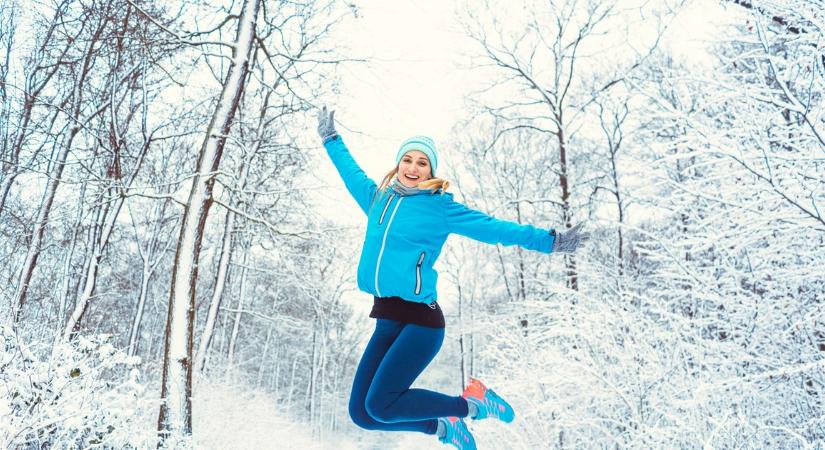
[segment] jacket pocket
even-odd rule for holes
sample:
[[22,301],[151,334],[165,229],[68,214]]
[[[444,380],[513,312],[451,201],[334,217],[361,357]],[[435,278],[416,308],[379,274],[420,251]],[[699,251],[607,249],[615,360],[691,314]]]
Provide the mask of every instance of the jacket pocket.
[[419,295],[421,291],[422,285],[421,269],[425,256],[425,252],[421,252],[416,265],[416,282],[414,294]]

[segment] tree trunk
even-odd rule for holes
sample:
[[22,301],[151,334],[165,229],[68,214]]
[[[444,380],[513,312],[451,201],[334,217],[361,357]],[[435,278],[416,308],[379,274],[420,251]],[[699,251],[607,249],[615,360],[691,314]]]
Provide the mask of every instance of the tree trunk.
[[[471,332],[469,338],[469,374],[475,374],[474,361],[474,333]],[[471,294],[469,305],[469,323],[475,323],[474,314],[474,300],[475,296]]]
[[623,234],[623,229],[625,213],[622,201],[616,165],[616,157],[615,153],[611,159],[612,167],[612,173],[614,193],[616,199],[618,212],[618,220],[619,224],[617,232],[618,236],[617,254],[618,260],[618,279],[621,280],[624,274],[624,269]]
[[[236,214],[230,210],[227,210],[218,272],[216,276],[215,287],[210,303],[209,310],[196,357],[195,370],[201,373],[204,368],[207,354],[211,343],[217,318],[222,300],[222,295],[225,289],[230,264],[233,251],[233,243],[232,235],[236,218]],[[262,144],[261,138],[255,142],[254,148],[241,164],[240,173],[237,184],[242,190],[245,186],[249,171],[255,157]],[[264,130],[266,114],[270,92],[265,95],[259,118],[256,136],[261,136]],[[228,203],[232,204],[233,195],[230,191]],[[237,204],[240,210],[243,205],[243,199]]]
[[[87,310],[95,290],[98,272],[99,264],[117,222],[118,217],[126,198],[122,196],[118,196],[111,207],[107,205],[99,207],[99,216],[94,229],[101,231],[94,234],[95,238],[92,244],[93,254],[87,268],[83,290],[75,305],[74,311],[68,320],[64,328],[63,339],[67,340],[79,330],[79,325],[83,316]],[[151,136],[144,143],[138,156],[138,160],[124,187],[113,187],[109,189],[109,194],[125,191],[131,185],[136,178],[151,144]],[[117,183],[116,179],[111,182]]]
[[71,241],[68,253],[65,259],[63,281],[60,291],[60,297],[57,318],[58,325],[55,332],[55,340],[61,339],[63,327],[64,327],[66,311],[68,307],[68,300],[71,281],[73,278],[71,271],[72,261],[78,238],[78,231],[82,223],[83,209],[87,183],[82,183],[79,198],[79,204],[77,210],[77,214],[73,228]]
[[57,155],[57,159],[49,174],[47,185],[40,204],[23,266],[21,270],[12,305],[13,309],[12,317],[15,325],[19,322],[22,309],[25,303],[28,290],[42,247],[45,231],[57,189],[60,183],[68,152],[74,138],[80,130],[80,126],[72,126],[66,136]]
[[461,377],[459,385],[462,389],[464,381],[468,379],[465,364],[465,339],[464,326],[463,303],[462,292],[460,283],[457,284],[458,294],[458,308],[459,330],[460,363],[460,367]]
[[262,353],[261,354],[261,359],[259,365],[257,380],[256,385],[259,390],[262,387],[263,375],[265,371],[266,363],[266,357],[268,356],[268,352],[270,344],[272,332],[272,328],[270,325],[267,329],[267,335]]
[[[562,192],[562,197],[563,221],[566,228],[572,228],[572,214],[571,207],[569,202],[570,196],[568,173],[567,151],[566,140],[563,127],[562,115],[561,111],[557,111],[556,116],[556,120],[558,125],[557,138],[559,147],[560,169],[560,174],[559,179]],[[577,275],[575,256],[571,254],[565,254],[564,259],[567,277],[567,286],[574,290],[578,290]]]
[[272,372],[272,374],[269,385],[269,390],[278,394],[280,393],[280,373],[282,365],[281,356],[281,348],[276,346],[276,350],[275,355],[273,359],[275,362],[275,368]]
[[240,99],[249,65],[249,57],[256,26],[260,0],[245,0],[240,16],[231,61],[221,94],[199,152],[196,173],[192,180],[190,193],[183,216],[173,269],[165,336],[160,409],[158,421],[159,448],[174,445],[170,438],[189,438],[192,430],[191,402],[193,329],[195,306],[195,292],[198,270],[197,261],[199,256],[205,223],[212,200],[211,195],[214,182],[214,173],[218,170],[225,143]]
[[[25,67],[27,72],[25,82],[26,89],[22,109],[19,114],[21,115],[13,140],[4,135],[4,149],[0,163],[0,174],[2,178],[0,185],[0,217],[4,210],[8,194],[15,179],[21,172],[19,165],[19,160],[30,126],[33,110],[39,99],[40,95],[60,68],[60,64],[51,64],[51,60],[46,62],[52,66],[47,68],[38,64],[33,67]],[[47,46],[53,45],[54,32],[59,25],[63,29],[63,10],[58,10],[53,18],[40,46],[32,60],[42,62],[42,54]],[[73,39],[68,39],[60,57],[61,59],[73,45],[73,40],[79,38],[85,27],[85,23],[75,25],[76,34]],[[36,80],[34,76],[40,72],[45,72],[40,80]],[[6,146],[9,141],[14,141],[7,151]],[[56,118],[56,114],[52,120],[52,125]],[[10,61],[7,56],[5,61]],[[9,44],[13,43],[9,39]]]
[[237,337],[239,332],[239,328],[242,316],[246,290],[246,280],[247,272],[245,267],[247,261],[248,251],[243,254],[240,278],[240,284],[237,305],[237,310],[234,319],[232,330],[230,337],[228,351],[228,362],[231,366],[233,362],[235,349],[237,344]]
[[130,356],[134,356],[137,352],[137,346],[139,337],[140,329],[149,283],[152,273],[149,266],[148,261],[144,261],[140,289],[130,332],[127,353]]
[[199,348],[196,356],[195,371],[199,372],[203,371],[206,357],[212,338],[221,302],[222,297],[225,287],[233,250],[232,239],[232,233],[234,228],[235,214],[231,211],[227,211],[222,242],[222,246],[217,276],[216,277],[215,288],[211,299],[206,321],[200,342]]
[[291,411],[293,402],[293,395],[295,387],[295,375],[297,367],[298,361],[298,355],[293,360],[290,377],[290,382],[287,394],[287,400],[286,402],[288,411]]
[[317,359],[318,349],[317,351],[318,329],[318,321],[319,317],[317,315],[313,321],[312,352],[310,359],[309,378],[305,398],[305,406],[309,416],[310,426],[312,426],[314,421],[314,394],[316,387]]
[[[138,351],[138,346],[140,339],[140,333],[150,281],[155,271],[159,265],[172,241],[171,239],[167,242],[163,249],[158,248],[159,239],[158,238],[161,233],[162,226],[165,221],[165,213],[168,202],[163,202],[158,211],[158,219],[155,224],[145,251],[140,251],[140,243],[136,242],[142,261],[142,272],[140,289],[130,330],[129,341],[127,353],[130,357],[136,355]],[[153,255],[157,255],[155,261],[152,262]],[[136,236],[137,241],[137,228],[135,225]]]

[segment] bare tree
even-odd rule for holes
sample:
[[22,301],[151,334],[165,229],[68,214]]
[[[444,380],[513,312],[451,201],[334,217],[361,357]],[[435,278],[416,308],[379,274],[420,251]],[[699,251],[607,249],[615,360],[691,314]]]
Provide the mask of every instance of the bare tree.
[[629,202],[625,195],[620,173],[621,162],[620,158],[624,137],[624,126],[630,112],[628,105],[629,98],[619,98],[612,101],[603,98],[596,101],[599,111],[599,119],[605,140],[607,152],[605,160],[609,163],[604,177],[605,183],[596,185],[593,190],[594,197],[600,191],[605,191],[611,196],[616,208],[617,238],[617,245],[615,258],[618,268],[617,281],[624,277],[625,253],[624,230]]
[[87,25],[90,29],[88,37],[80,42],[84,43],[78,56],[80,64],[75,73],[71,91],[67,98],[68,102],[66,114],[66,129],[59,138],[58,149],[51,163],[48,179],[35,220],[29,245],[12,300],[12,319],[15,325],[19,322],[21,312],[38,259],[42,249],[45,231],[59,184],[60,185],[67,158],[75,139],[87,121],[101,113],[107,106],[92,110],[84,113],[84,90],[92,72],[93,60],[98,51],[101,37],[109,24],[109,9],[105,8],[99,11],[89,10],[81,16],[79,29],[83,30]]
[[127,354],[131,356],[136,355],[138,351],[142,323],[150,284],[152,277],[158,269],[166,253],[171,247],[172,239],[163,240],[163,229],[168,226],[168,222],[173,222],[174,216],[167,216],[166,210],[171,202],[167,201],[156,202],[154,215],[146,223],[150,228],[148,241],[144,245],[138,236],[139,231],[130,209],[130,216],[133,226],[142,268],[141,272],[139,289],[130,328]]
[[[558,205],[558,213],[564,226],[571,227],[576,209],[573,199],[576,172],[572,170],[576,147],[581,145],[576,136],[588,116],[588,107],[600,95],[613,87],[639,66],[658,44],[658,37],[649,42],[647,52],[634,55],[624,61],[614,57],[616,68],[601,74],[587,74],[585,66],[594,54],[606,55],[609,50],[598,47],[608,41],[602,38],[612,24],[625,18],[629,12],[616,0],[580,2],[573,0],[525,8],[520,15],[518,25],[509,26],[498,20],[491,9],[468,13],[464,26],[466,34],[475,42],[480,52],[477,68],[490,71],[492,81],[473,96],[483,113],[492,119],[493,130],[485,147],[489,150],[506,143],[503,138],[512,133],[533,134],[552,147],[554,154],[539,166],[542,174],[553,173],[557,179],[557,191],[553,199]],[[571,289],[578,290],[578,285],[575,257],[565,255],[566,281]],[[613,32],[610,39],[622,42],[626,38]],[[488,96],[499,93],[504,100],[496,100]]]
[[[73,29],[74,34],[62,37],[61,23],[74,20],[70,15],[70,1],[62,1],[55,6],[53,16],[49,22],[41,25],[45,28],[36,35],[36,46],[27,58],[20,58],[24,79],[21,86],[16,84],[14,80],[9,78],[9,72],[12,67],[12,50],[17,22],[20,12],[16,3],[4,5],[0,11],[5,22],[1,33],[5,56],[0,71],[5,119],[2,126],[3,138],[0,169],[0,216],[4,211],[9,193],[16,178],[27,170],[31,169],[32,163],[44,148],[47,141],[27,153],[27,141],[33,138],[35,129],[42,128],[51,129],[58,117],[60,110],[66,107],[69,97],[63,99],[51,98],[44,93],[49,86],[54,85],[59,73],[66,65],[76,63],[76,42],[87,32],[88,18],[80,18]],[[51,123],[48,127],[38,123],[40,118],[36,110],[39,102],[59,105],[52,114],[46,114],[41,118],[46,123]],[[13,106],[16,101],[22,102],[12,116]]]
[[192,351],[196,284],[198,272],[197,263],[206,220],[210,206],[215,173],[219,168],[224,148],[248,73],[249,61],[261,0],[245,0],[238,18],[238,25],[235,39],[232,45],[232,56],[211,121],[206,131],[198,156],[196,168],[181,224],[180,232],[172,274],[172,284],[169,297],[169,311],[167,319],[160,410],[158,424],[160,436],[159,447],[168,446],[170,438],[191,435]]
[[[248,273],[246,264],[231,261],[240,235],[247,235],[255,228],[278,242],[290,232],[283,232],[278,224],[286,221],[283,210],[289,208],[287,201],[302,197],[293,178],[305,165],[307,158],[290,156],[290,152],[299,155],[306,151],[297,144],[290,130],[310,106],[309,102],[318,94],[310,86],[322,77],[314,70],[321,64],[335,64],[339,60],[327,55],[321,40],[330,32],[330,25],[313,23],[324,16],[330,5],[323,2],[283,4],[259,24],[252,57],[254,61],[236,118],[237,132],[228,143],[238,150],[230,161],[232,169],[215,178],[222,190],[215,202],[226,210],[221,248],[214,285],[196,358],[196,371],[202,371],[217,327],[217,317],[221,311],[234,310],[234,318],[227,349],[228,354],[234,355],[242,316],[250,312],[245,306],[251,303],[249,299],[236,295],[236,305],[226,307],[222,305],[230,272],[234,280],[246,286]],[[246,239],[240,252],[244,260],[255,245]],[[287,25],[295,29],[295,34],[287,35],[278,30]],[[311,234],[301,234],[306,238],[315,239]]]
[[[218,270],[216,274],[215,286],[210,302],[206,320],[195,362],[195,368],[197,372],[203,371],[207,354],[214,330],[224,291],[235,244],[235,225],[237,214],[231,209],[227,209],[225,219]],[[251,148],[243,155],[236,187],[239,192],[243,197],[243,191],[246,187],[251,165],[255,164],[264,140],[268,134],[264,131],[269,121],[269,101],[274,91],[267,87],[260,110],[257,127],[252,134],[254,141]],[[229,189],[227,204],[244,211],[246,202],[242,199],[233,202],[233,189]],[[230,353],[234,345],[230,343]],[[242,294],[238,302],[243,300]],[[277,79],[280,83],[283,78]],[[244,280],[244,274],[240,278]],[[276,82],[275,90],[278,87]],[[242,309],[239,305],[238,310]]]
[[2,142],[0,152],[0,172],[3,182],[0,192],[0,216],[2,212],[8,189],[5,185],[11,183],[6,181],[8,169],[6,160],[10,149],[9,141],[11,130],[9,125],[13,116],[12,103],[13,96],[9,92],[9,74],[12,64],[12,50],[14,43],[18,10],[17,2],[11,2],[0,6],[0,138]]
[[[347,311],[324,279],[337,260],[324,250],[325,267],[293,282],[284,269],[291,264],[309,268],[316,244],[327,239],[329,226],[311,220],[298,175],[312,157],[303,146],[304,115],[320,92],[319,81],[330,78],[323,65],[342,62],[323,40],[336,18],[335,2],[247,2],[209,24],[194,32],[176,32],[187,27],[186,10],[175,15],[152,1],[88,2],[62,0],[38,4],[35,12],[19,21],[17,3],[0,6],[0,59],[0,72],[2,173],[0,270],[12,297],[6,317],[21,327],[20,354],[25,356],[24,340],[57,332],[56,350],[86,342],[76,336],[99,333],[121,336],[131,355],[140,354],[145,362],[165,356],[159,417],[160,446],[173,446],[190,432],[194,317],[204,292],[214,299],[213,318],[201,338],[206,356],[211,336],[222,351],[213,352],[218,363],[231,351],[234,369],[243,376],[254,372],[262,385],[294,397],[294,411],[307,414],[318,433],[345,417],[333,398],[352,365],[357,333],[344,332]],[[220,96],[191,95],[189,78],[211,73],[222,88]],[[226,211],[225,239],[205,226],[213,202]],[[313,317],[322,318],[313,333],[301,333],[298,318],[310,304]],[[28,56],[14,44],[19,23],[35,38]],[[296,370],[290,380],[287,364],[312,364],[311,375]],[[217,241],[222,258],[199,258]],[[196,168],[184,150],[200,143]],[[31,200],[32,187],[44,191],[39,209]],[[211,38],[234,28],[234,43]],[[288,363],[270,361],[273,348],[282,353]],[[157,294],[161,285],[169,286],[168,305]],[[165,342],[161,342],[162,313],[167,308]],[[277,255],[278,272],[268,270],[276,256],[259,257],[267,252]],[[173,262],[169,250],[173,242],[178,244]],[[192,8],[219,11],[204,3]],[[273,296],[260,294],[280,284]],[[181,199],[182,188],[190,194],[186,202]],[[239,232],[245,237],[240,243],[232,240]],[[336,289],[345,283],[338,272]],[[205,133],[191,140],[195,128]],[[179,223],[177,205],[185,212]],[[272,376],[267,368],[280,367]]]

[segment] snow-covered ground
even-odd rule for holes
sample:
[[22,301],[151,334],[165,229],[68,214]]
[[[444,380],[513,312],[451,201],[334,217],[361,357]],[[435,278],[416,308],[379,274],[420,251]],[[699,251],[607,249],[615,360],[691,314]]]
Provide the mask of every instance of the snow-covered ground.
[[193,403],[193,417],[194,447],[205,450],[244,449],[289,449],[320,450],[326,449],[351,450],[362,448],[350,438],[343,435],[313,436],[312,431],[306,424],[291,420],[278,407],[278,401],[267,393],[253,389],[246,389],[240,386],[213,383],[203,379],[198,383]]

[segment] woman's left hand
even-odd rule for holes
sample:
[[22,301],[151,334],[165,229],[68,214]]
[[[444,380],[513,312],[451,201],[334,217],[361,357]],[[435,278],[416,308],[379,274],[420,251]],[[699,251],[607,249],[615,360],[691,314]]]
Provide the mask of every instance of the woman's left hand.
[[590,233],[580,233],[579,230],[582,224],[579,224],[568,230],[561,232],[557,232],[552,248],[552,252],[562,252],[571,253],[575,251],[577,247],[587,241],[590,237]]

